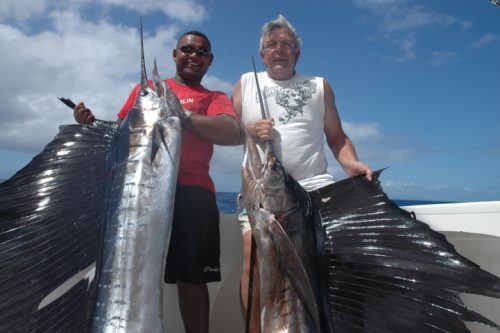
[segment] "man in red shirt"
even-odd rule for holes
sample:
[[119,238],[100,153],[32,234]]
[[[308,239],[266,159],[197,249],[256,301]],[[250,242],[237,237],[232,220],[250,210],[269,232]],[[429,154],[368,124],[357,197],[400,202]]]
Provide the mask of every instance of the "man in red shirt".
[[[216,204],[214,184],[209,174],[209,165],[213,152],[213,145],[238,145],[242,143],[242,135],[233,106],[227,95],[221,92],[208,90],[201,85],[201,81],[214,59],[209,39],[202,33],[197,31],[190,31],[181,35],[172,54],[176,67],[175,77],[164,80],[177,96],[189,117],[181,120],[183,129],[182,138],[181,155],[174,208],[174,216],[166,265],[165,282],[177,284],[180,308],[186,332],[208,332],[209,324],[209,297],[206,282],[221,281],[219,258],[220,253],[219,212]],[[95,118],[92,112],[81,102],[74,109],[75,120],[81,124],[91,124]],[[123,120],[133,105],[140,88],[139,83],[132,91],[118,114],[118,121]]]

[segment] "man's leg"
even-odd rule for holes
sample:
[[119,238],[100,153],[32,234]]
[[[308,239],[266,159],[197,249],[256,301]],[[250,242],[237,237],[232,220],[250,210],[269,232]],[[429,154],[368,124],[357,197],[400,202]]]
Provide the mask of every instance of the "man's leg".
[[220,281],[220,267],[219,263],[220,253],[219,212],[217,207],[215,195],[208,190],[197,186],[178,186],[176,193],[176,198],[170,246],[167,257],[165,279],[166,283],[177,283],[179,306],[186,333],[209,333],[209,313],[210,309],[207,282]]
[[180,309],[186,333],[209,333],[209,298],[208,289],[206,284],[195,284],[177,281],[177,284]]
[[[243,318],[246,322],[247,314],[248,294],[250,269],[251,243],[252,235],[251,231],[248,231],[243,234],[243,261],[242,274],[240,284],[241,307]],[[250,327],[249,331],[253,333],[260,333],[260,286],[258,264],[258,260],[256,255],[254,265],[254,271],[252,291],[252,307],[251,312]]]

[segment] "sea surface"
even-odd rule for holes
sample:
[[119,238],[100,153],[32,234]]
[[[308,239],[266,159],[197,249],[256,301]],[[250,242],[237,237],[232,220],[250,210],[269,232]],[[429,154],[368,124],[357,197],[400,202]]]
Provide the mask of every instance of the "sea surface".
[[238,193],[234,192],[216,192],[217,204],[218,204],[219,212],[222,214],[234,214],[238,212],[237,201],[237,197]]
[[[221,214],[234,214],[238,212],[237,201],[237,197],[238,193],[234,192],[217,192],[216,194],[218,207]],[[392,200],[399,206],[405,206],[418,205],[433,204],[446,203],[444,202],[436,201],[414,200]]]

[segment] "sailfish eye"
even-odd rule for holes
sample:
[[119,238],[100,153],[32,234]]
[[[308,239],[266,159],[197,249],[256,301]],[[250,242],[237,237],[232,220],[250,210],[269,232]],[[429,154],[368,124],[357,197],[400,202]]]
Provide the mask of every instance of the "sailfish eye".
[[274,171],[279,171],[277,170],[281,169],[281,165],[279,161],[278,160],[274,160],[271,164],[271,170]]

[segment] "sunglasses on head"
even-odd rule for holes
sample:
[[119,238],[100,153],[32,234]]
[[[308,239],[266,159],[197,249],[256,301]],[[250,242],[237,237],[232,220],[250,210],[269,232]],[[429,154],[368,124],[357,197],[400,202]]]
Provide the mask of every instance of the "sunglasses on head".
[[191,46],[187,45],[188,46],[183,46],[179,48],[178,49],[185,54],[190,55],[195,54],[199,56],[206,56],[212,53],[206,48],[202,47],[196,49]]

